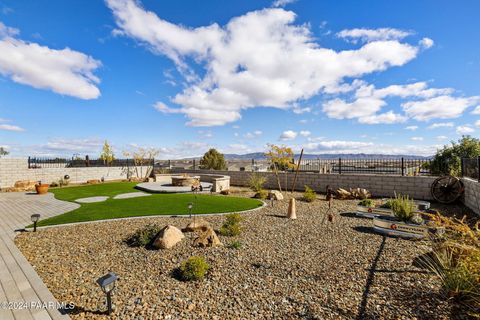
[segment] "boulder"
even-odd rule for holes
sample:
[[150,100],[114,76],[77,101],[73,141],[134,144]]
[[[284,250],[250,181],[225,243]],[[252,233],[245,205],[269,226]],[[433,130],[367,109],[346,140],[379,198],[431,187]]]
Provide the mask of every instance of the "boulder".
[[351,193],[354,198],[359,199],[366,199],[371,197],[371,193],[366,189],[362,188],[354,188],[356,189],[351,189]]
[[278,200],[282,200],[284,199],[283,195],[280,191],[276,190],[270,190],[268,196],[269,199]]
[[162,229],[158,234],[153,243],[153,247],[157,248],[158,249],[169,249],[176,245],[179,242],[185,237],[180,229],[176,228],[177,227],[170,225],[168,225]]
[[205,228],[210,228],[211,226],[208,222],[202,219],[194,219],[196,220],[190,223],[183,229],[181,230],[184,232],[191,232],[200,231]]
[[34,191],[35,189],[35,185],[39,182],[37,181],[26,180],[22,180],[20,181],[16,181],[14,185],[14,190],[17,191]]
[[102,182],[98,179],[90,179],[92,180],[87,180],[87,184],[99,184]]
[[342,188],[338,188],[336,192],[338,200],[339,199],[350,199],[352,198],[352,194],[348,191]]
[[212,227],[203,227],[202,230],[199,235],[194,241],[193,245],[195,246],[202,247],[213,247],[217,246],[222,245],[218,237]]

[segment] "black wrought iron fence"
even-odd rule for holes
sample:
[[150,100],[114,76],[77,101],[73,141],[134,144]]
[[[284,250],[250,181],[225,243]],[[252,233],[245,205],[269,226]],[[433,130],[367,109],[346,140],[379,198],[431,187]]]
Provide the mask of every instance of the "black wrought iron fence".
[[476,157],[478,158],[464,158],[462,159],[461,168],[462,176],[464,177],[468,177],[480,181],[480,157]]
[[49,168],[62,168],[85,167],[131,167],[136,165],[139,166],[151,166],[155,163],[155,159],[116,159],[109,161],[103,159],[95,158],[91,158],[87,156],[84,158],[59,158],[37,157],[28,157],[28,169]]

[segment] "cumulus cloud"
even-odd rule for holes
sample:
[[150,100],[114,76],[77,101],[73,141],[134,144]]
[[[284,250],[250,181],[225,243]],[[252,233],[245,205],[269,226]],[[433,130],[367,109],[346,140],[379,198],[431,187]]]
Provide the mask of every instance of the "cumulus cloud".
[[406,121],[408,117],[402,116],[404,115],[397,114],[392,111],[388,111],[388,112],[381,114],[376,114],[374,115],[361,117],[358,119],[359,123],[370,124],[387,124],[402,123]]
[[432,39],[428,38],[424,38],[420,40],[419,44],[422,48],[426,49],[430,48],[434,45],[434,41]]
[[480,120],[477,120],[475,123],[476,128],[477,127],[480,127]]
[[15,125],[5,124],[0,124],[0,130],[10,131],[19,132],[25,131],[24,129],[20,127]]
[[471,113],[475,115],[480,115],[480,106],[477,106]]
[[94,99],[100,97],[100,91],[96,85],[100,82],[99,78],[95,76],[93,72],[102,65],[99,61],[81,52],[72,50],[68,48],[57,50],[31,42],[27,42],[17,38],[18,30],[7,27],[3,24],[0,25],[0,74],[11,79],[15,82],[31,86],[40,89],[47,89],[60,94],[67,95],[83,99]]
[[425,139],[422,137],[411,137],[411,140],[414,141],[422,141]]
[[[194,28],[190,28],[174,24],[159,18],[156,14],[141,7],[138,1],[130,0],[105,0],[112,11],[118,28],[114,34],[127,36],[139,41],[155,53],[164,55],[171,59],[187,80],[187,87],[171,100],[175,103],[181,105],[181,110],[190,120],[188,124],[194,126],[204,126],[221,125],[240,119],[242,110],[262,106],[286,109],[299,101],[303,101],[325,92],[335,92],[341,89],[345,78],[357,78],[373,72],[382,71],[394,66],[402,66],[416,57],[419,47],[390,38],[369,42],[356,49],[338,51],[320,46],[316,41],[307,24],[295,24],[296,14],[278,7],[255,11],[233,18],[224,27],[216,24]],[[194,63],[205,69],[205,73],[201,78],[188,63]]]
[[288,131],[285,131],[280,135],[279,140],[284,141],[288,141],[293,140],[297,137],[298,133],[294,131],[290,130],[286,130]]
[[433,123],[432,125],[428,126],[428,129],[432,129],[443,128],[453,127],[454,125],[454,123],[452,122],[443,122],[441,123]]
[[263,134],[264,133],[260,130],[257,130],[252,132],[248,132],[243,136],[248,139],[252,139],[257,138]]
[[172,108],[168,107],[165,103],[161,102],[156,102],[153,107],[158,111],[162,113],[168,114],[181,113],[181,110],[179,109]]
[[309,137],[311,134],[311,132],[307,130],[303,130],[299,132],[300,135],[304,137]]
[[427,121],[436,118],[442,119],[455,118],[459,117],[467,108],[472,106],[480,101],[480,97],[475,96],[473,97],[454,97],[446,95],[439,96],[420,101],[412,101],[401,104],[407,115],[419,121]]
[[298,0],[275,0],[272,4],[273,7],[283,7],[289,4],[296,2]]
[[457,134],[462,135],[467,135],[472,133],[476,130],[469,125],[464,125],[462,126],[457,126],[456,131]]
[[339,32],[337,36],[354,42],[360,40],[364,42],[377,41],[396,40],[400,40],[408,36],[413,34],[412,32],[391,28],[365,29],[367,28],[357,28],[353,29],[346,29]]
[[418,126],[408,126],[404,128],[406,129],[404,130],[407,130],[414,131],[418,129]]
[[439,135],[441,136],[437,136],[436,139],[439,140],[444,141],[442,140],[446,140],[449,138],[447,136]]

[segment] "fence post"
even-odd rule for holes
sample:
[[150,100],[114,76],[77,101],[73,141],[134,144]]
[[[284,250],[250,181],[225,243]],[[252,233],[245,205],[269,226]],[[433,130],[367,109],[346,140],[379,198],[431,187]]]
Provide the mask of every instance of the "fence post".
[[171,169],[171,160],[168,160],[168,168]]
[[89,167],[89,157],[87,154],[85,158],[86,163],[86,167]]
[[339,158],[339,174],[342,174],[342,160],[343,159]]
[[194,158],[193,161],[193,170],[196,171],[196,162]]
[[252,168],[252,172],[256,170],[254,170],[255,165],[255,161],[253,157],[251,160]]
[[480,156],[478,156],[477,159],[477,170],[478,180],[480,183]]
[[28,160],[28,169],[32,168],[31,167],[31,158],[29,155]]
[[403,156],[401,159],[401,175],[404,176],[405,174],[404,158]]

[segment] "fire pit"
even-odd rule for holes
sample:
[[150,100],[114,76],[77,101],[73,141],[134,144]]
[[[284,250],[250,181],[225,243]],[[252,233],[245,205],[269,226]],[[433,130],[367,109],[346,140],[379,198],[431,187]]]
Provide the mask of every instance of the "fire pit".
[[185,187],[198,186],[200,183],[200,177],[197,176],[193,177],[189,176],[175,177],[174,176],[171,178],[172,182],[172,186]]

